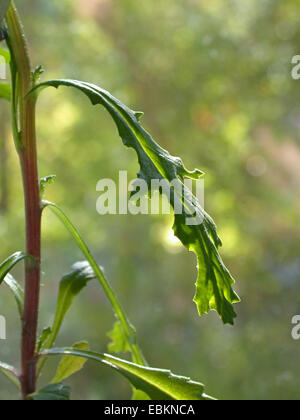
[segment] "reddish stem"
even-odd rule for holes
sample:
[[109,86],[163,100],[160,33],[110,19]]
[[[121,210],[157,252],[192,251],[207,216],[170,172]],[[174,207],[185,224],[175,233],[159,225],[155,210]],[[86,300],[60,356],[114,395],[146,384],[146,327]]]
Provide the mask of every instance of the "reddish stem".
[[[35,142],[30,141],[27,147],[20,153],[20,157],[22,168],[25,203],[26,225],[26,252],[35,258],[36,264],[27,261],[25,267],[25,292],[22,335],[22,389],[24,398],[35,391],[36,375],[36,362],[34,361],[38,319],[40,283],[41,233],[41,213],[40,202],[39,183]],[[27,102],[24,110],[27,117],[27,121],[25,127],[29,134],[35,126],[34,109],[34,104]]]
[[31,75],[31,68],[28,50],[23,28],[13,2],[12,2],[6,16],[9,39],[8,43],[15,65],[18,76],[16,89],[18,94],[18,113],[14,108],[15,118],[18,122],[19,127],[14,127],[15,141],[21,164],[23,181],[26,223],[26,252],[35,258],[35,263],[27,261],[25,265],[25,284],[24,307],[22,322],[22,338],[21,354],[22,368],[21,379],[23,399],[35,391],[36,383],[36,366],[35,353],[38,318],[40,283],[41,226],[41,214],[39,184],[36,142],[35,113],[35,98],[26,98],[26,95],[33,86]]

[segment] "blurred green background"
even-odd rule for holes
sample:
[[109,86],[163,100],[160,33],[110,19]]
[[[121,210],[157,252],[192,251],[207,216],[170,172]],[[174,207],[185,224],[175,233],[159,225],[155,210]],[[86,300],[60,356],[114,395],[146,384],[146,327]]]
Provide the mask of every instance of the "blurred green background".
[[[79,93],[64,88],[46,91],[39,100],[37,124],[39,141],[40,176],[57,174],[57,182],[47,189],[47,198],[61,206],[84,235],[137,329],[139,342],[150,365],[166,368],[204,382],[208,393],[222,399],[298,399],[300,386],[299,343],[291,338],[291,318],[300,312],[299,170],[300,166],[300,83],[291,78],[292,56],[299,54],[300,26],[299,3],[295,0],[165,0],[160,2],[153,0],[16,0],[28,35],[34,65],[42,64],[46,71],[43,79],[68,77],[93,82],[107,89],[133,109],[145,111],[143,124],[171,154],[181,156],[189,170],[198,167],[206,172],[206,210],[214,217],[224,244],[221,254],[237,281],[236,288],[243,301],[235,307],[239,315],[234,327],[224,326],[214,312],[200,319],[193,301],[197,260],[169,235],[172,219],[166,216],[99,216],[96,211],[96,182],[102,178],[118,179],[118,170],[128,170],[130,178],[135,178],[138,168],[134,152],[123,147],[112,121],[102,108],[94,107]],[[23,203],[19,167],[9,128],[8,105],[1,101],[1,136],[6,142],[7,153],[1,152],[1,179],[2,191],[0,223],[1,260],[24,246]],[[68,315],[57,344],[64,346],[86,338],[94,351],[105,351],[114,318],[106,299],[95,281],[79,297]],[[46,212],[43,223],[43,277],[40,330],[51,322],[59,280],[82,256],[59,222]],[[86,369],[69,380],[73,399],[129,399],[131,394],[128,384],[109,370],[90,363]],[[2,286],[0,297],[0,313],[7,318],[7,341],[0,341],[0,360],[12,363],[19,359],[19,323],[11,294]],[[0,377],[0,399],[13,399],[18,397],[5,378]],[[57,360],[48,362],[41,386],[53,375]],[[22,281],[23,271],[19,267],[14,274]]]

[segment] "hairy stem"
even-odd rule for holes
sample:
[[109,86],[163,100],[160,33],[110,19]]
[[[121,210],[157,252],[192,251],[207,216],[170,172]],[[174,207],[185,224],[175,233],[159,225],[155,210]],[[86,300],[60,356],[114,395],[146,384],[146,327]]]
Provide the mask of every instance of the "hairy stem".
[[[36,371],[35,350],[38,320],[39,295],[40,287],[40,264],[41,242],[41,211],[39,185],[37,157],[35,121],[35,98],[25,98],[28,91],[32,88],[31,67],[24,31],[13,1],[7,13],[6,18],[8,30],[8,44],[11,52],[15,74],[11,75],[16,82],[13,95],[17,103],[15,119],[18,123],[19,132],[15,134],[15,141],[20,160],[22,172],[25,204],[26,228],[26,252],[34,257],[35,263],[27,261],[25,265],[25,286],[24,309],[22,323],[22,345],[21,352],[22,372],[21,379],[23,396],[26,400],[28,395],[35,391],[36,379]],[[14,133],[16,128],[14,124]]]

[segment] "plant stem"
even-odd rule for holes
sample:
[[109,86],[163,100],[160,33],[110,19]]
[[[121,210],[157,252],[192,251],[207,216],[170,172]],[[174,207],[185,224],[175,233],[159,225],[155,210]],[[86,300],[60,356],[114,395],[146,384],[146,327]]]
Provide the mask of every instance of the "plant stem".
[[25,284],[24,307],[22,322],[22,344],[21,353],[22,371],[21,378],[23,399],[26,399],[28,395],[35,391],[36,381],[36,369],[35,352],[38,318],[40,283],[41,226],[41,212],[36,141],[35,116],[35,98],[26,98],[26,95],[32,87],[31,72],[31,67],[27,45],[22,25],[13,1],[6,15],[8,31],[8,43],[17,74],[17,83],[15,88],[18,92],[13,92],[14,98],[17,93],[18,101],[18,114],[19,130],[18,137],[15,141],[20,160],[22,172],[25,205],[26,227],[26,252],[36,260],[36,265],[29,261],[25,262]]

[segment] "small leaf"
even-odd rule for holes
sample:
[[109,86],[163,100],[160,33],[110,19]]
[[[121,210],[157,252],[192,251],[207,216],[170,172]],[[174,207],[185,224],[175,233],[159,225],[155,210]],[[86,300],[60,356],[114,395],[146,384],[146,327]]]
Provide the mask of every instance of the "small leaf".
[[[51,331],[43,344],[43,349],[50,349],[54,344],[59,332],[64,319],[75,298],[86,286],[89,281],[95,279],[95,275],[88,262],[84,261],[85,262],[79,262],[73,265],[71,272],[62,278],[60,282],[56,310],[54,320]],[[41,360],[38,366],[38,376],[41,371],[46,360]]]
[[5,376],[19,389],[20,389],[20,383],[19,379],[18,374],[15,368],[5,363],[1,362],[0,363],[0,372]]
[[117,358],[108,354],[97,353],[88,351],[77,350],[72,348],[61,348],[48,350],[39,355],[42,357],[61,355],[71,355],[96,361],[113,369],[124,376],[132,385],[136,389],[145,393],[153,400],[212,400],[212,398],[204,394],[204,387],[201,383],[190,380],[190,378],[175,375],[168,370],[159,369],[142,366]]
[[62,323],[76,296],[86,287],[87,283],[95,278],[95,275],[88,262],[84,261],[85,262],[79,262],[73,265],[71,272],[62,278],[60,282],[55,316],[52,328],[51,329],[51,333],[48,338],[46,344],[46,348],[51,347],[54,343],[61,327]]
[[[121,324],[120,321],[116,321],[114,325],[113,330],[107,334],[110,339],[112,340],[108,345],[108,351],[112,353],[116,353],[116,354],[129,352],[132,354],[132,351],[130,346],[128,340],[125,335]],[[146,399],[140,395],[138,390],[136,390],[133,386],[133,394],[132,398],[133,400],[138,399]],[[134,355],[131,356],[133,356],[133,361],[136,362],[134,359]],[[144,366],[147,363],[143,363]]]
[[55,182],[56,178],[56,175],[52,175],[45,177],[40,180],[40,191],[41,199],[43,199],[45,194],[46,186],[51,184]]
[[43,69],[42,65],[38,65],[32,73],[31,71],[31,80],[34,86],[36,85],[39,80],[41,75],[44,73],[44,69]]
[[51,334],[52,331],[50,327],[48,327],[43,329],[42,333],[37,342],[36,348],[36,352],[39,353],[44,349],[44,346],[48,339]]
[[112,353],[123,353],[130,352],[131,350],[125,335],[124,334],[120,321],[116,321],[114,325],[113,330],[107,334],[108,336],[112,341],[108,345],[108,350]]
[[[63,382],[63,381],[79,371],[83,368],[87,360],[86,358],[81,358],[67,355],[63,357],[58,366],[56,374],[54,378],[51,382],[52,384],[57,383]],[[71,347],[77,350],[84,350],[89,351],[89,346],[87,342],[80,342],[75,344]]]
[[66,401],[70,400],[70,388],[61,384],[52,384],[47,386],[39,391],[29,396],[34,400],[39,401],[39,400],[44,401]]

